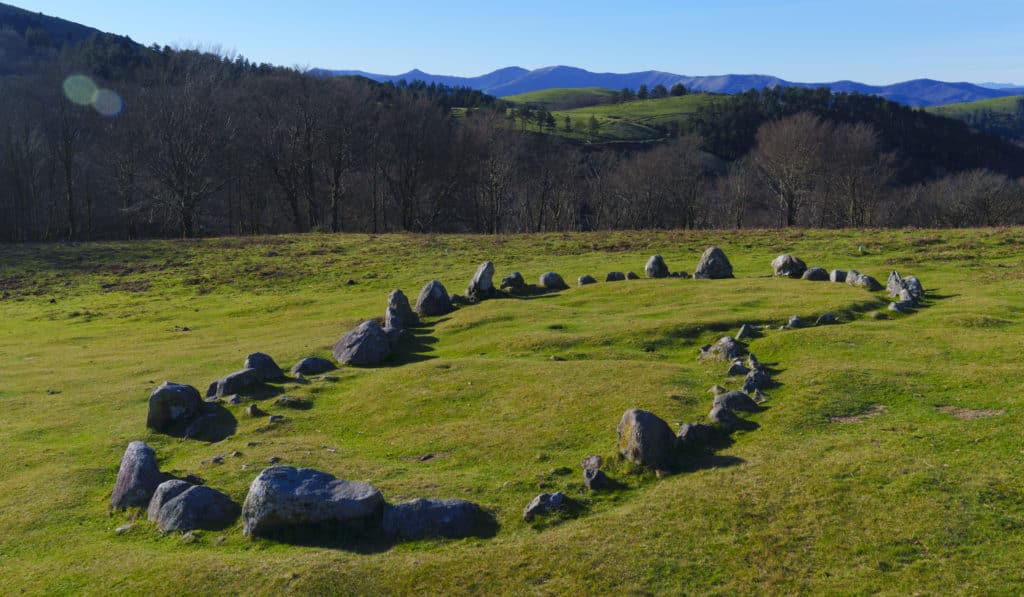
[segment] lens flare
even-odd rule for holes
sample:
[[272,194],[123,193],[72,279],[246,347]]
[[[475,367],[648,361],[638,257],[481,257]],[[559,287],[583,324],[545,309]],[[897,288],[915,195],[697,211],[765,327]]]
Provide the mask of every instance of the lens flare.
[[122,98],[115,92],[106,88],[97,90],[92,101],[93,108],[102,115],[111,117],[120,114],[124,106]]
[[86,106],[91,105],[98,90],[94,82],[87,76],[75,74],[66,78],[63,84],[63,90],[66,97],[72,102],[79,105]]

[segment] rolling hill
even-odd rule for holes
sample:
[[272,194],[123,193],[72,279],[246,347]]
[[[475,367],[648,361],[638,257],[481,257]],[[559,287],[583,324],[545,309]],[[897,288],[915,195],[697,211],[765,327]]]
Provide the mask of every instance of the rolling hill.
[[430,83],[470,87],[497,96],[509,96],[556,88],[580,88],[637,89],[642,83],[651,87],[660,84],[670,87],[676,83],[681,83],[691,90],[730,94],[776,86],[812,88],[827,87],[834,91],[877,95],[909,106],[920,107],[1001,97],[1022,93],[1020,89],[992,89],[964,82],[945,82],[928,79],[919,79],[888,85],[869,85],[852,81],[813,83],[794,82],[768,75],[752,75],[688,76],[653,70],[625,74],[597,73],[570,66],[552,66],[531,70],[515,67],[504,68],[478,77],[460,77],[430,74],[417,70],[397,75],[374,74],[362,71],[313,69],[315,75],[358,75],[382,82],[391,82],[420,80]]

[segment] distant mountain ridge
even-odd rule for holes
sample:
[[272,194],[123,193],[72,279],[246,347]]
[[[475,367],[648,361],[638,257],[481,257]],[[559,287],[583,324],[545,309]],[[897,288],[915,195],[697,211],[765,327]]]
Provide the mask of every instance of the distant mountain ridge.
[[769,75],[751,75],[689,76],[653,70],[631,73],[597,73],[570,66],[553,66],[532,70],[516,67],[505,68],[477,77],[462,77],[430,74],[417,70],[397,75],[385,75],[352,70],[313,69],[312,73],[324,76],[358,75],[381,82],[391,82],[420,80],[430,83],[470,87],[500,97],[554,88],[603,87],[616,90],[628,87],[635,90],[642,84],[652,87],[659,84],[669,87],[679,82],[692,90],[731,94],[777,86],[810,88],[829,87],[834,92],[855,92],[880,96],[909,106],[920,107],[974,101],[1024,93],[1024,89],[1005,87],[996,89],[965,82],[945,82],[928,79],[920,79],[882,86],[877,86],[851,81],[839,81],[828,83],[811,83],[793,82]]

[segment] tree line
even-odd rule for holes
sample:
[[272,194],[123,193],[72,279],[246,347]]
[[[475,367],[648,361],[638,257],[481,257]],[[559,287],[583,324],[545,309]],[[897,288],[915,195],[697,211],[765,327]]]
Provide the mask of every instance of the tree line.
[[[693,228],[759,226],[947,226],[1020,223],[1022,218],[1021,150],[998,139],[973,133],[963,124],[866,96],[833,95],[823,90],[769,90],[725,98],[697,115],[689,127],[667,143],[586,145],[544,133],[553,125],[545,116],[535,129],[510,125],[505,103],[476,91],[421,83],[380,84],[354,77],[325,78],[218,54],[136,46],[124,38],[96,35],[71,50],[53,51],[32,68],[0,78],[0,209],[0,239],[7,241],[103,239],[321,231],[384,232],[395,231],[496,233],[634,228]],[[69,75],[87,75],[96,87],[91,106],[68,91]],[[97,105],[101,89],[117,94],[124,109],[113,111]]]

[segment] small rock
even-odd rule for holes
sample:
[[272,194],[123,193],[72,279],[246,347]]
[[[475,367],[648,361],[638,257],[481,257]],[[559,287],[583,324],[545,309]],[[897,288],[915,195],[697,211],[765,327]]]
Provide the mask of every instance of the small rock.
[[217,464],[220,465],[224,463],[225,458],[222,454],[212,458],[211,461],[213,464]]
[[350,278],[350,279],[347,280],[345,284],[348,286],[352,286],[357,284],[356,280]]
[[327,359],[316,357],[307,357],[302,359],[291,368],[292,375],[316,375],[328,372],[337,368],[335,364]]
[[634,272],[630,271],[626,273],[626,279],[629,280],[639,280],[639,276]]
[[621,272],[609,272],[606,276],[605,282],[625,281],[626,275]]
[[655,254],[650,258],[645,266],[645,273],[648,278],[667,278],[669,275],[669,269],[663,258],[659,254]]
[[803,320],[799,316],[793,315],[789,319],[785,327],[787,329],[799,329],[805,327]]
[[250,404],[245,410],[246,414],[251,417],[262,417],[267,416],[267,413],[261,410],[257,404]]
[[131,530],[133,527],[133,523],[127,523],[121,526],[120,526],[115,529],[115,533],[119,535],[124,534]]
[[242,398],[237,394],[233,394],[223,399],[228,403],[232,405],[237,405],[242,402]]
[[273,403],[278,406],[295,409],[307,409],[311,407],[309,401],[286,395],[278,397]]
[[565,504],[567,499],[562,492],[557,492],[553,494],[545,493],[539,495],[532,500],[524,510],[523,517],[524,521],[529,522],[536,516],[545,515],[555,510],[561,509]]
[[509,275],[504,277],[501,281],[500,288],[504,290],[508,290],[514,294],[524,292],[527,288],[526,282],[520,272],[513,272]]
[[181,536],[181,542],[184,544],[193,544],[199,541],[199,537],[196,533],[192,532],[188,532]]
[[581,464],[581,468],[585,470],[591,469],[594,470],[600,469],[603,463],[603,461],[601,457],[597,455],[589,455],[582,460]]
[[233,458],[238,458],[243,456],[243,454],[239,451],[236,450],[231,452],[230,456]]
[[598,469],[583,469],[583,483],[586,488],[592,491],[598,491],[609,488],[611,484],[610,480],[604,472]]
[[276,456],[272,456],[267,459],[268,463],[273,464],[275,464],[281,461],[281,458]]
[[753,393],[752,397],[756,403],[761,404],[768,400],[767,396],[759,389],[755,389],[754,393]]
[[767,372],[760,368],[755,368],[750,371],[744,380],[743,391],[749,394],[759,389],[763,389],[772,382]]
[[736,336],[736,340],[743,340],[753,338],[756,336],[756,332],[753,327],[747,324],[743,324],[739,330]]
[[727,376],[745,375],[749,373],[750,369],[743,365],[742,360],[735,360],[731,365],[727,372]]
[[578,285],[581,286],[596,284],[597,280],[593,276],[589,275],[583,275],[578,278]]

